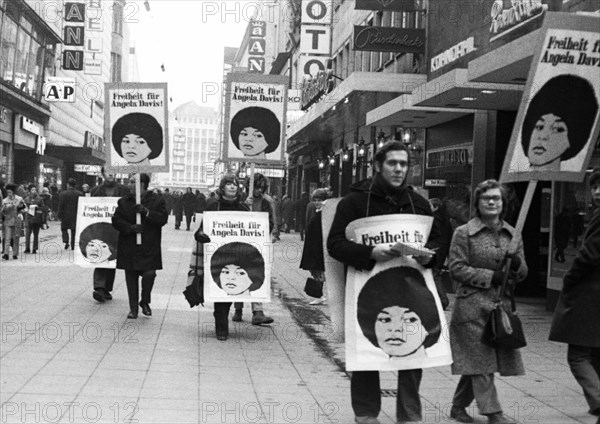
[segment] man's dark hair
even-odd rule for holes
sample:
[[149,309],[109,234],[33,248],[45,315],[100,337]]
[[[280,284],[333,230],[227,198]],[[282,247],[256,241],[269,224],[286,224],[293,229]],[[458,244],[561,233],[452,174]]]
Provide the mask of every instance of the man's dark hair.
[[67,181],[67,185],[71,187],[75,187],[76,184],[76,180],[73,178],[69,178]]
[[8,184],[6,184],[5,189],[13,191],[13,193],[17,193],[16,192],[17,187],[16,184],[10,183]]
[[600,184],[600,168],[595,168],[589,178],[589,182],[588,183],[590,187],[591,187],[597,184]]
[[149,175],[145,173],[141,173],[140,176],[140,184],[144,184],[146,190],[147,189],[148,189],[150,181],[150,177]]
[[410,152],[405,144],[400,141],[396,140],[392,140],[385,143],[382,147],[378,148],[374,158],[376,163],[381,167],[386,158],[388,152],[393,151],[404,151],[407,153],[409,160],[409,167],[410,165]]

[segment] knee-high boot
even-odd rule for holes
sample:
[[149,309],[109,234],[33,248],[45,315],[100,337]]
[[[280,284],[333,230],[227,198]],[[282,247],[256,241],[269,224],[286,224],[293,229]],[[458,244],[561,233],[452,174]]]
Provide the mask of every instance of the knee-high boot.
[[216,302],[214,305],[215,309],[214,310],[215,323],[216,335],[217,339],[223,341],[227,340],[229,332],[228,331],[228,316],[231,303],[221,302]]

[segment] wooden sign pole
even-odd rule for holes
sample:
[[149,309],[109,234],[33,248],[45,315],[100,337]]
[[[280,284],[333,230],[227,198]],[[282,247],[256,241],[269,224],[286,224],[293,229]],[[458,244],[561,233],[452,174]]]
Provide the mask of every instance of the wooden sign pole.
[[252,205],[253,201],[254,178],[255,170],[255,164],[251,162],[250,167],[249,183],[248,188],[248,195],[246,201],[246,202],[249,206]]
[[[141,189],[140,174],[136,172],[135,176],[136,198],[136,204],[141,204]],[[138,246],[142,244],[142,234],[137,232],[136,237],[136,243]],[[136,213],[136,223],[137,225],[141,225],[141,215],[140,213]]]

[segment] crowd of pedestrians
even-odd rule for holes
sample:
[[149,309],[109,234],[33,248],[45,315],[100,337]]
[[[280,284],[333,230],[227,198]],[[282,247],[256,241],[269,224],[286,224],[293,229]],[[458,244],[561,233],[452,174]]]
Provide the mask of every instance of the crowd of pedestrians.
[[[467,411],[473,401],[490,424],[511,424],[516,422],[504,414],[495,384],[495,375],[520,376],[526,371],[518,349],[492,347],[483,341],[489,315],[496,304],[500,286],[508,280],[506,296],[514,296],[515,286],[528,275],[522,237],[509,221],[514,222],[509,190],[493,178],[479,183],[473,193],[472,204],[473,216],[469,219],[440,199],[426,199],[406,183],[410,168],[410,153],[404,143],[392,141],[379,148],[374,157],[374,176],[351,185],[350,192],[339,201],[329,233],[325,239],[322,230],[322,209],[332,194],[329,188],[319,188],[295,201],[286,195],[281,198],[269,195],[269,180],[261,174],[255,174],[253,187],[233,174],[223,176],[216,191],[207,197],[189,188],[185,192],[151,189],[148,174],[140,174],[140,202],[136,202],[136,186],[133,177],[124,185],[117,183],[113,175],[103,171],[103,184],[77,191],[75,180],[68,179],[66,190],[53,195],[47,186],[39,194],[36,186],[0,185],[3,197],[1,207],[3,260],[18,259],[20,236],[26,237],[24,254],[39,251],[39,232],[47,226],[55,195],[59,199],[56,208],[65,249],[74,249],[78,199],[82,196],[119,197],[118,205],[112,218],[112,225],[119,233],[116,267],[124,271],[129,303],[128,319],[137,319],[140,307],[143,315],[152,316],[151,296],[158,269],[162,268],[162,230],[172,212],[175,216],[175,229],[179,229],[185,216],[186,230],[190,231],[197,212],[268,212],[270,240],[278,242],[282,233],[294,231],[304,243],[300,268],[309,272],[313,279],[325,284],[324,247],[333,259],[359,270],[369,270],[402,256],[402,252],[384,244],[367,245],[349,238],[345,231],[352,222],[365,217],[405,214],[432,217],[432,227],[423,252],[412,256],[416,262],[438,275],[445,269],[456,289],[450,322],[451,372],[460,377],[452,398],[450,417],[458,422],[471,423],[474,419]],[[573,375],[582,388],[591,414],[600,416],[600,236],[600,169],[592,173],[589,183],[595,210],[572,266],[566,274],[549,336],[551,340],[568,344],[567,360]],[[381,407],[380,375],[378,371],[353,371],[351,377],[350,397],[356,423],[377,423]],[[422,368],[398,370],[396,405],[396,418],[399,423],[420,422],[423,418],[420,391]],[[214,269],[203,270],[203,245],[212,241],[199,222],[192,246],[191,271],[194,275],[211,273],[218,285],[220,276]],[[95,268],[93,278],[93,298],[100,303],[111,300],[116,270]],[[252,286],[258,276],[246,270],[253,253],[232,251],[226,265]],[[228,341],[231,302],[214,302],[214,313],[217,340]],[[274,319],[265,314],[263,303],[251,302],[252,325],[269,325]],[[243,303],[235,302],[231,321],[243,321]],[[436,284],[443,309],[450,303],[442,284]],[[323,306],[332,301],[324,296],[310,303]]]

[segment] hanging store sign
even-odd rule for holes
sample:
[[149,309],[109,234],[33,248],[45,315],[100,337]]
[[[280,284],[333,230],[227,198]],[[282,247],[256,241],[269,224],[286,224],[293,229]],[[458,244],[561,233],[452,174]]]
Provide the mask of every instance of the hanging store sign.
[[333,9],[333,0],[302,0],[302,23],[309,24],[322,24],[329,25],[332,23]]
[[454,148],[452,149],[447,149],[435,151],[431,151],[427,153],[427,157],[426,164],[427,168],[432,168],[462,165],[467,165],[470,163],[469,159],[471,154],[469,148]]
[[100,59],[86,58],[84,61],[84,73],[88,75],[101,75],[102,73],[102,62]]
[[172,165],[172,169],[173,171],[177,171],[181,172],[185,171],[185,165],[183,164],[177,163],[173,163]]
[[66,2],[64,9],[64,21],[70,25],[64,25],[63,32],[64,46],[79,47],[82,49],[67,49],[63,50],[62,61],[62,69],[67,70],[74,70],[79,71],[83,70],[84,64],[84,53],[83,49],[85,45],[85,3]]
[[249,34],[250,36],[248,44],[248,71],[251,73],[257,73],[264,74],[266,69],[266,62],[264,57],[266,50],[266,42],[265,38],[266,34],[266,21],[251,21],[248,28]]
[[[544,4],[539,0],[512,0],[510,3],[503,0],[496,0],[492,6],[491,11],[491,20],[490,33],[492,36],[490,42],[495,40],[505,35],[519,27],[544,15],[548,8],[548,6]],[[507,3],[510,7],[504,8]]]
[[301,75],[306,75],[315,76],[321,71],[325,71],[327,67],[328,57],[320,56],[309,56],[303,55],[298,58],[298,68]]
[[367,10],[390,11],[404,11],[406,12],[415,11],[415,0],[355,0],[355,10]]
[[100,152],[104,152],[104,142],[102,137],[90,131],[85,131],[84,142],[84,147],[93,149]]
[[425,29],[403,29],[383,27],[365,26],[354,26],[354,50],[402,53],[425,53]]
[[333,90],[335,86],[335,81],[333,77],[332,70],[325,71],[319,71],[316,77],[307,79],[302,83],[302,96],[301,109],[305,110],[322,97]]
[[74,78],[47,77],[43,89],[44,99],[48,102],[67,102],[71,103],[75,102],[76,98],[75,92],[76,82]]
[[462,57],[468,54],[477,50],[474,45],[474,37],[469,37],[468,39],[464,40],[432,58],[431,61],[431,73],[447,65],[456,61]]
[[301,30],[301,54],[317,54],[330,55],[331,49],[330,43],[331,35],[331,27],[320,25],[302,25]]

